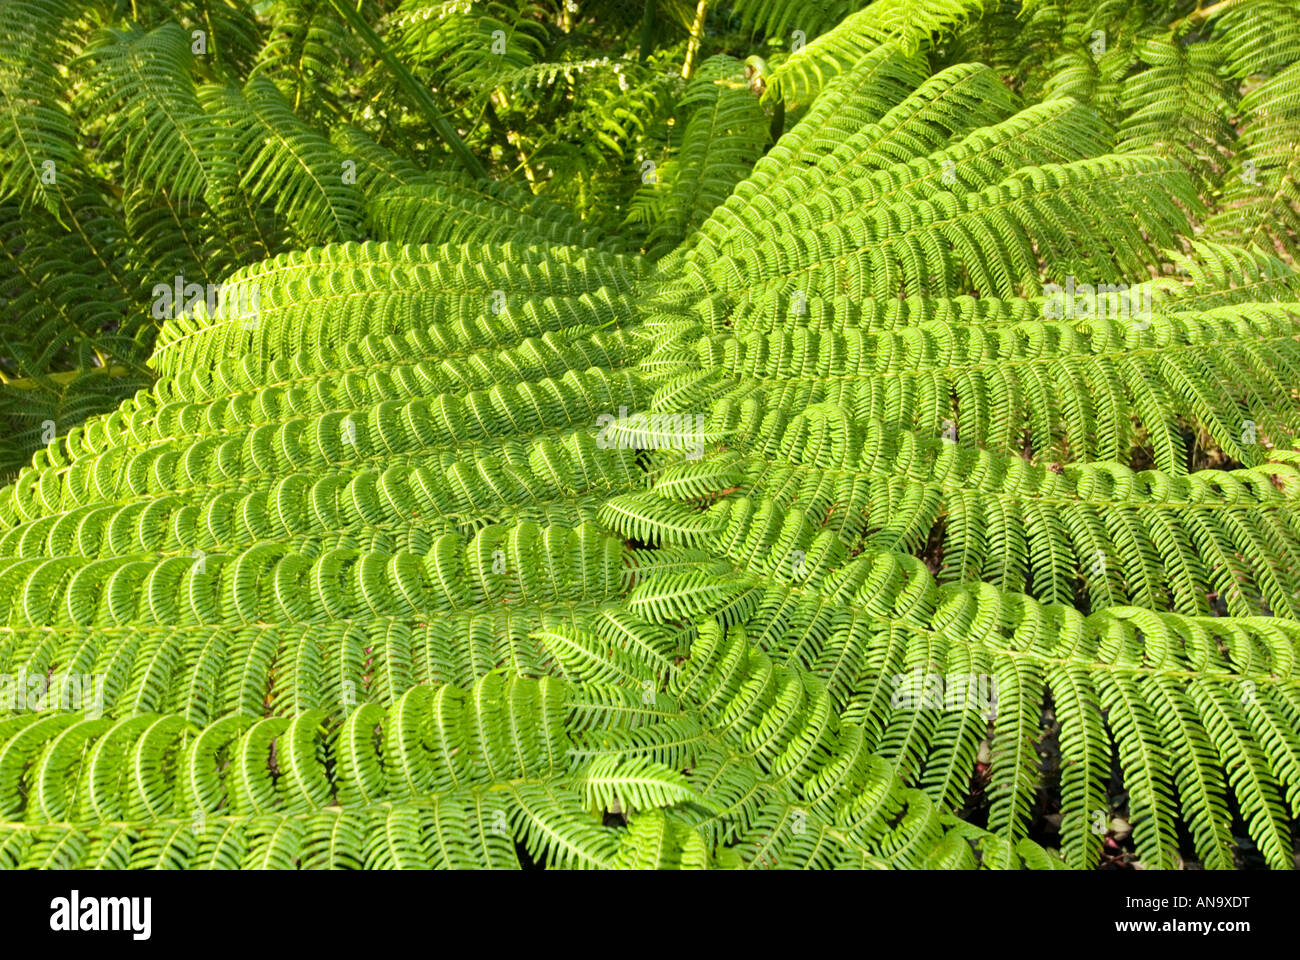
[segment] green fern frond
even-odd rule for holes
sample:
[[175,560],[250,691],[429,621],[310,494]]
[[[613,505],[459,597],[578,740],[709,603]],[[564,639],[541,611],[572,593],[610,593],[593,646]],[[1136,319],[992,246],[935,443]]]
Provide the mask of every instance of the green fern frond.
[[105,131],[101,149],[110,155],[120,147],[131,184],[167,184],[176,201],[183,202],[202,198],[209,186],[216,130],[201,106],[191,78],[192,60],[190,37],[173,21],[148,32],[135,28],[125,31],[106,30],[83,53],[96,84],[94,96],[95,116],[105,122]]
[[1300,251],[1296,238],[1300,220],[1300,154],[1296,147],[1300,134],[1300,63],[1294,63],[1246,94],[1239,103],[1245,126],[1239,138],[1239,152],[1227,177],[1220,209],[1206,224],[1207,233],[1216,240],[1232,237],[1235,242],[1256,245],[1267,251],[1281,250],[1293,259]]
[[0,152],[6,158],[4,171],[0,175],[0,200],[16,200],[24,211],[34,204],[57,216],[61,203],[61,190],[83,179],[78,141],[67,101],[68,83],[54,65],[67,50],[70,24],[77,5],[56,0],[16,0],[0,10]]
[[1258,0],[1248,4],[1228,5],[1211,20],[1209,25],[1215,45],[1224,59],[1224,71],[1233,78],[1243,80],[1255,74],[1270,75],[1294,61],[1297,41],[1300,41],[1300,12],[1291,4],[1278,0]]
[[877,0],[842,19],[837,25],[794,53],[774,70],[768,85],[769,95],[792,102],[812,100],[826,82],[853,65],[873,49],[887,43],[896,43],[906,51],[914,51],[929,45],[934,34],[941,36],[982,13],[984,5],[983,0]]
[[[405,2],[374,30],[354,5],[138,5],[138,25],[112,21],[80,60],[55,50],[50,74],[18,70],[13,25],[42,14],[89,20],[48,0],[20,0],[0,13],[4,131],[61,142],[73,171],[45,196],[33,192],[31,162],[0,185],[0,407],[16,440],[0,453],[28,463],[0,493],[0,866],[24,868],[725,868],[1092,869],[1113,817],[1132,825],[1128,863],[1229,868],[1249,846],[1272,868],[1292,867],[1300,796],[1300,492],[1297,228],[1287,209],[1296,65],[1236,15],[1206,8],[1179,25],[1153,2],[994,4],[884,0],[854,8],[754,2],[691,29],[706,58],[694,82],[679,79],[684,40],[633,61],[623,22],[524,4]],[[772,125],[739,72],[737,23],[783,33],[803,14],[817,38],[778,66],[768,92],[794,123],[760,159]],[[148,306],[160,270],[200,289],[162,317]],[[502,173],[501,182],[444,171],[446,143]],[[206,60],[185,47],[191,29],[221,32],[220,56]],[[1052,851],[1033,843],[1047,808],[1061,815]],[[425,108],[411,117],[389,108],[394,82]],[[358,36],[386,69],[353,73]],[[1232,186],[1253,160],[1267,197]],[[452,94],[444,114],[421,83]],[[663,180],[638,189],[647,161]]]
[[1233,112],[1235,93],[1219,76],[1220,62],[1218,50],[1209,44],[1186,44],[1176,40],[1146,40],[1137,50],[1147,68],[1125,82],[1123,92],[1124,120],[1117,133],[1118,151],[1138,151],[1173,157],[1210,183],[1226,168],[1228,151],[1235,135],[1228,121]]
[[357,235],[363,200],[354,183],[350,183],[342,154],[326,138],[297,118],[277,86],[265,77],[254,76],[242,92],[231,87],[203,87],[198,95],[219,126],[220,151],[225,154],[239,179],[239,184],[257,203],[263,203],[294,222],[297,232],[307,242],[329,239],[350,239]]

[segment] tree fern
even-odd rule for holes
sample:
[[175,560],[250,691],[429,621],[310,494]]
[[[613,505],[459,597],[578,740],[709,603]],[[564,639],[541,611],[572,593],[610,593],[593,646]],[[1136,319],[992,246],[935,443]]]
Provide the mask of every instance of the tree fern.
[[898,43],[903,49],[914,50],[929,43],[932,34],[946,31],[981,13],[983,0],[876,0],[845,18],[817,39],[796,51],[774,71],[770,86],[773,95],[792,101],[811,99],[825,82],[856,62],[874,48],[889,42]]
[[742,65],[729,58],[712,58],[701,66],[678,105],[681,114],[676,121],[684,125],[680,146],[671,163],[659,170],[643,190],[657,210],[652,219],[649,244],[651,256],[674,249],[707,218],[709,212],[721,203],[759,158],[768,139],[768,120],[744,82]]
[[[120,211],[89,173],[44,201],[18,173],[5,193],[8,316],[57,308],[57,330],[84,329],[46,352],[11,334],[31,381],[140,306],[134,287],[169,247],[178,264],[228,255],[221,298],[160,317],[155,335],[122,331],[157,381],[43,444],[0,496],[0,674],[50,679],[38,705],[0,698],[0,863],[7,867],[192,868],[1092,868],[1116,804],[1132,823],[1132,859],[1149,868],[1234,866],[1244,836],[1271,867],[1291,867],[1300,785],[1300,556],[1295,227],[1283,211],[1292,64],[1258,35],[1243,36],[1265,76],[1248,92],[1222,41],[1244,21],[1170,23],[1147,4],[1130,4],[1110,62],[1082,61],[1095,12],[1067,2],[1020,10],[1026,39],[1052,22],[1071,25],[1057,46],[1007,52],[1026,66],[1013,90],[994,66],[958,59],[980,14],[1017,37],[1002,5],[880,3],[813,10],[830,29],[777,68],[772,86],[796,122],[758,159],[772,125],[732,59],[707,59],[689,86],[628,55],[627,91],[596,69],[565,76],[573,101],[483,74],[476,49],[453,61],[412,59],[416,73],[459,89],[461,145],[520,172],[504,183],[446,171],[453,148],[428,124],[418,145],[401,142],[416,120],[360,112],[326,132],[316,119],[351,96],[291,94],[274,45],[250,79],[235,69],[248,44],[203,76],[180,44],[206,6],[150,26],[111,25],[88,54],[113,72],[143,70],[91,119],[98,161],[127,175]],[[580,57],[594,41],[563,12],[499,5],[469,12],[409,2],[382,31],[414,55],[490,20],[519,28],[518,69]],[[80,300],[58,269],[85,242],[117,286]],[[1220,187],[1251,158],[1275,191],[1261,208]],[[612,238],[637,193],[664,202],[658,226]],[[537,176],[572,150],[590,163],[570,183],[544,184]],[[740,8],[746,23],[784,30],[792,12],[767,2]],[[674,151],[662,186],[628,175],[654,151]],[[523,114],[555,119],[554,136],[510,136]],[[1046,798],[1061,817],[1058,835],[1029,840]],[[139,153],[137,116],[159,124],[160,155]],[[1228,103],[1242,108],[1242,135],[1219,123]],[[593,192],[617,202],[589,218]],[[1173,75],[1186,96],[1156,97]],[[1049,737],[1060,767],[1039,763]]]
[[1300,171],[1295,154],[1296,132],[1300,122],[1295,90],[1300,71],[1289,67],[1243,96],[1240,106],[1248,121],[1241,137],[1243,149],[1229,179],[1222,211],[1210,223],[1210,229],[1218,234],[1230,232],[1246,241],[1270,249],[1279,248],[1294,256],[1296,251],[1294,233],[1297,220],[1298,182]]

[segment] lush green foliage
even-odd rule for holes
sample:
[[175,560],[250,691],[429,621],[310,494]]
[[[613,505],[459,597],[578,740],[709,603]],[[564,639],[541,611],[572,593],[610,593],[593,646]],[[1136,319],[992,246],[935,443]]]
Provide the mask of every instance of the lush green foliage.
[[[1300,797],[1300,277],[1292,266],[1300,239],[1300,15],[1280,0],[1215,5],[932,0],[625,7],[489,3],[362,5],[364,32],[333,3],[122,5],[19,0],[0,8],[4,414],[14,422],[13,483],[0,492],[0,674],[78,682],[65,703],[0,704],[0,863],[7,866],[290,867],[1028,867],[1293,865]],[[220,300],[155,317],[156,289],[174,277],[224,283]]]

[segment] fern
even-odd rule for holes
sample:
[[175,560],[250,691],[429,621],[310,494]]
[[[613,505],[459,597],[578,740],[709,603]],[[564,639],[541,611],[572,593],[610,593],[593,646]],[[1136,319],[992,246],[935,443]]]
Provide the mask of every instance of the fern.
[[[0,496],[0,674],[51,678],[43,705],[0,699],[0,865],[19,868],[1094,868],[1104,853],[1095,824],[1122,809],[1132,826],[1130,862],[1234,867],[1245,836],[1271,868],[1291,867],[1300,793],[1300,564],[1296,229],[1286,209],[1294,64],[1236,17],[1174,24],[1150,3],[1125,4],[1108,61],[1087,51],[1089,29],[1119,6],[987,4],[881,2],[808,11],[827,31],[776,68],[769,89],[795,122],[761,158],[771,121],[731,57],[707,58],[689,85],[675,80],[684,44],[606,72],[545,66],[587,62],[594,35],[557,8],[409,3],[361,40],[386,51],[364,89],[410,88],[392,39],[420,78],[453,90],[460,147],[521,173],[498,183],[443,169],[454,146],[432,121],[350,109],[352,94],[316,80],[350,41],[323,9],[294,4],[279,28],[199,68],[182,41],[209,8],[98,33],[84,60],[106,71],[87,103],[54,84],[37,94],[104,134],[93,155],[127,185],[119,208],[93,168],[44,196],[27,170],[5,182],[5,374],[76,405],[113,380],[141,389],[42,444]],[[160,263],[177,270],[215,258],[226,270],[222,297],[143,325],[139,286]],[[966,60],[982,17],[1017,44],[1014,90],[993,65]],[[442,59],[451,41],[501,26],[513,69],[498,76],[476,45]],[[788,4],[743,5],[742,22],[774,31],[794,23]],[[1252,200],[1223,187],[1252,158],[1272,193]],[[1030,841],[1046,797],[1061,815],[1058,836]],[[1117,288],[1063,308],[1063,286]],[[48,314],[51,335],[25,341],[18,324]],[[25,135],[48,121],[14,110],[5,127]],[[640,183],[639,163],[666,158],[662,183]],[[50,371],[71,357],[93,370],[61,380]],[[64,274],[83,249],[94,253],[95,273]],[[298,89],[285,85],[290,54],[306,65]],[[1223,52],[1235,35],[1252,51],[1249,64]],[[521,136],[523,115],[555,123]],[[564,93],[532,86],[563,75]],[[1050,738],[1060,767],[1039,763]]]
[[928,45],[933,35],[943,33],[981,13],[983,0],[877,0],[845,18],[824,34],[801,49],[796,51],[774,71],[769,87],[770,95],[790,101],[810,100],[826,82],[878,46],[893,42],[909,52]]
[[768,120],[744,82],[739,62],[715,57],[702,64],[678,105],[683,114],[676,121],[685,125],[681,144],[671,168],[658,171],[645,191],[652,195],[651,202],[662,207],[651,226],[648,252],[652,256],[676,249],[726,197],[757,161],[768,138]]
[[125,155],[124,164],[136,184],[169,183],[174,198],[180,202],[201,197],[208,188],[214,128],[205,116],[192,83],[176,86],[176,78],[189,78],[192,67],[191,40],[178,24],[171,22],[146,33],[138,29],[122,33],[107,31],[84,52],[97,85],[94,93],[96,118],[105,121],[105,135],[100,149],[112,153],[119,145]]
[[[1211,179],[1225,168],[1224,156],[1233,137],[1229,122],[1234,96],[1218,73],[1219,62],[1216,50],[1211,45],[1152,40],[1143,44],[1139,51],[1148,69],[1130,79],[1124,89],[1124,108],[1127,114],[1118,134],[1121,150],[1146,150],[1176,157],[1185,166]],[[1181,138],[1169,135],[1182,130]]]
[[1300,73],[1293,65],[1266,81],[1242,98],[1240,107],[1248,121],[1241,137],[1242,151],[1231,172],[1222,211],[1208,224],[1211,234],[1222,235],[1230,232],[1244,241],[1269,249],[1280,248],[1295,257],[1295,228],[1300,216],[1300,164],[1295,149],[1300,121],[1295,89]]
[[141,22],[102,23],[100,12],[58,2],[7,4],[0,25],[0,146],[6,157],[0,190],[7,211],[0,319],[9,348],[0,360],[0,399],[10,444],[0,472],[9,477],[53,429],[62,434],[88,415],[107,411],[153,378],[145,366],[160,309],[153,291],[180,278],[210,289],[235,266],[278,253],[292,244],[351,237],[359,224],[366,191],[376,188],[370,166],[340,153],[305,120],[288,109],[279,90],[263,76],[249,81],[247,98],[239,89],[260,40],[256,18],[243,4],[132,5]]

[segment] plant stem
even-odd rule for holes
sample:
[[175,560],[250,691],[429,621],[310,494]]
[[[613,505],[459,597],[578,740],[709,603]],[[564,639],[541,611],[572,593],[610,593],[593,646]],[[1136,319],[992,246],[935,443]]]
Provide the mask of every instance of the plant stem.
[[698,54],[704,27],[708,0],[698,0],[695,17],[691,29],[685,61],[682,70],[682,78],[690,79],[694,69],[694,62]]

